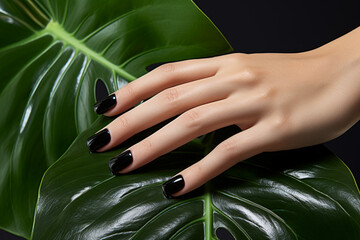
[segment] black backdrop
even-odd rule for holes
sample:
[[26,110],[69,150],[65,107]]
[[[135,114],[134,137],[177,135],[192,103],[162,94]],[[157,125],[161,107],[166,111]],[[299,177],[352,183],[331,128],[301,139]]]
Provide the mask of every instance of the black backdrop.
[[[309,50],[320,46],[335,39],[340,36],[354,29],[360,25],[360,1],[349,1],[345,0],[339,1],[308,0],[296,1],[242,0],[223,0],[219,1],[201,0],[195,0],[199,7],[204,11],[223,33],[229,41],[236,52],[252,53],[257,52],[297,52]],[[325,144],[328,148],[341,158],[349,166],[357,180],[360,184],[360,121],[345,134]],[[22,239],[0,230],[0,240]]]

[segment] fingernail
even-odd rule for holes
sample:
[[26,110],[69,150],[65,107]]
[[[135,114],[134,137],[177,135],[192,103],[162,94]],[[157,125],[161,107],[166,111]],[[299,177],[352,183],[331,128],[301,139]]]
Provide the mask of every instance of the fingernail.
[[129,150],[123,152],[117,156],[113,158],[109,161],[109,167],[113,175],[119,175],[119,173],[118,172],[131,164],[133,160],[132,152]]
[[109,143],[111,138],[110,133],[108,129],[103,129],[103,130],[99,132],[87,139],[87,145],[91,152],[95,153],[98,149],[104,146],[108,143]]
[[115,94],[113,94],[106,97],[106,98],[101,101],[94,104],[94,111],[98,114],[102,114],[115,107],[116,103],[117,103]]
[[162,184],[162,188],[164,196],[167,198],[173,198],[171,195],[181,190],[184,186],[184,180],[182,176],[180,175],[178,175],[174,177]]

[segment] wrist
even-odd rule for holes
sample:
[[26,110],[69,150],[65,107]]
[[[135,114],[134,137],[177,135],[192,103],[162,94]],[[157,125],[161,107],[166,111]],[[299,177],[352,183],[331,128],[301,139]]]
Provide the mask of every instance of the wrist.
[[349,118],[352,118],[352,124],[355,124],[360,118],[360,113],[359,109],[360,103],[360,26],[352,31],[308,53],[324,63],[321,65],[327,73],[326,75],[327,81],[332,82],[332,85],[335,86],[334,91],[338,92],[342,99],[338,99],[339,103],[349,110]]
[[[314,50],[318,54],[326,58],[332,69],[338,69],[342,71],[350,71],[359,76],[360,72],[360,26],[350,32]],[[360,79],[358,76],[357,80],[360,81]]]

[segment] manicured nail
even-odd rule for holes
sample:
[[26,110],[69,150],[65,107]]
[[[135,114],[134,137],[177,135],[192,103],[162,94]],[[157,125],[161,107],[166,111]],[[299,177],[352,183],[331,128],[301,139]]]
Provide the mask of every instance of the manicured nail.
[[162,184],[162,188],[164,196],[167,198],[173,198],[171,195],[181,190],[184,186],[184,180],[182,176],[180,175],[178,175],[174,177]]
[[98,114],[102,114],[115,107],[116,103],[117,103],[115,94],[113,94],[106,97],[106,98],[101,101],[96,103],[94,106],[94,111]]
[[118,172],[131,164],[133,160],[132,152],[129,150],[123,152],[117,156],[113,158],[109,161],[109,167],[113,175],[120,175]]
[[99,132],[87,139],[87,145],[91,152],[95,153],[98,149],[104,146],[108,143],[109,143],[111,138],[110,133],[108,129],[103,129],[103,130]]

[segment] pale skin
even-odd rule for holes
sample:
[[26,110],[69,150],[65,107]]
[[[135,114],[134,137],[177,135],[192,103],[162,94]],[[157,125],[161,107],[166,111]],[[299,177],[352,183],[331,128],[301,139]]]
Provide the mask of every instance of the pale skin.
[[[111,149],[137,133],[167,119],[179,115],[176,119],[145,139],[130,147],[133,157],[133,162],[118,173],[123,174],[128,173],[148,163],[197,137],[223,127],[235,124],[243,130],[239,133],[234,135],[222,142],[202,159],[191,166],[178,173],[184,177],[185,186],[171,196],[177,197],[194,190],[239,162],[260,153],[292,149],[319,144],[333,139],[344,133],[360,119],[360,26],[351,32],[319,48],[307,52],[287,54],[246,54],[236,53],[208,58],[182,61],[163,65],[137,79],[115,92],[117,105],[103,115],[110,116],[122,114],[106,126],[111,136],[111,141],[97,152]],[[140,100],[150,99],[133,108]]]

